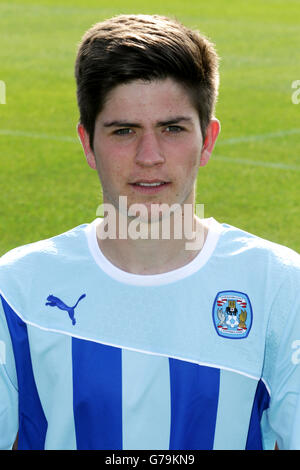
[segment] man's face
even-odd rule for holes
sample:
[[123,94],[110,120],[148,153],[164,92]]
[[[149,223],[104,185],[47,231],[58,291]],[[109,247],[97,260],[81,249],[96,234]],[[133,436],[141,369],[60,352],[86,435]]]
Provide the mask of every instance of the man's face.
[[118,210],[119,196],[126,196],[128,209],[134,202],[146,205],[150,215],[151,205],[164,203],[170,206],[176,203],[181,205],[194,202],[194,186],[199,166],[204,165],[207,161],[218,133],[218,125],[215,129],[213,144],[210,137],[203,150],[203,142],[198,113],[184,88],[171,78],[163,80],[145,82],[138,80],[115,87],[109,94],[104,107],[96,119],[94,139],[94,152],[89,148],[88,136],[82,126],[78,126],[79,135],[83,144],[89,165],[97,171],[103,188],[103,202],[113,204]]

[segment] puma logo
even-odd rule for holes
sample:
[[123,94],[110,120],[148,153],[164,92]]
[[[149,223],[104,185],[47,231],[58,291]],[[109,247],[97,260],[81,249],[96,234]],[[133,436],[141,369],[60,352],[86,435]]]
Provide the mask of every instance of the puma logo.
[[75,309],[80,301],[85,297],[86,297],[86,294],[82,294],[79,298],[74,306],[70,307],[65,304],[62,300],[57,297],[50,295],[47,297],[47,301],[49,301],[45,303],[46,307],[47,305],[53,307],[58,307],[59,309],[67,311],[70,318],[72,322],[72,326],[76,324],[75,313]]

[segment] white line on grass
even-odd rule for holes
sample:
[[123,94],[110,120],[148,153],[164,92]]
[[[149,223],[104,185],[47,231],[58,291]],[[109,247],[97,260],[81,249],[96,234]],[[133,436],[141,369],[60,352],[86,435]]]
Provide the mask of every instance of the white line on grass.
[[217,145],[219,146],[224,145],[229,145],[238,143],[249,142],[264,141],[262,140],[277,138],[284,137],[289,135],[300,134],[300,128],[295,128],[297,129],[292,129],[279,131],[275,132],[262,134],[258,135],[254,135],[235,137],[222,140],[219,141]]
[[79,138],[68,136],[58,136],[40,133],[29,132],[17,130],[8,130],[0,129],[0,135],[6,136],[23,137],[31,138],[36,139],[41,139],[50,140],[61,141],[77,143],[79,142]]
[[213,160],[222,161],[230,163],[240,164],[244,165],[259,166],[263,167],[270,168],[285,170],[300,171],[300,166],[298,165],[291,165],[279,163],[262,161],[251,160],[242,158],[238,158],[230,157],[219,155],[213,155],[212,158]]

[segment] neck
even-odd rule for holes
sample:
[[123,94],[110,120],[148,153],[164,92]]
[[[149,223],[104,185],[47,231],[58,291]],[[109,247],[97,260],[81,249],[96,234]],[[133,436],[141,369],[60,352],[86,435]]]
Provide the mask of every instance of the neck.
[[172,213],[165,217],[150,222],[130,218],[123,214],[117,213],[114,230],[109,225],[109,220],[105,218],[97,228],[97,239],[102,252],[112,264],[127,272],[138,274],[159,274],[177,269],[192,261],[202,249],[208,230],[202,222],[192,211],[188,214],[187,210],[184,214]]

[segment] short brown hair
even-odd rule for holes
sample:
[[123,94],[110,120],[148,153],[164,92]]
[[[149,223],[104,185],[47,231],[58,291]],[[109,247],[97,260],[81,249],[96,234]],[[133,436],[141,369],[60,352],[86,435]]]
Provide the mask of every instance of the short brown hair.
[[79,45],[75,66],[75,74],[77,85],[77,98],[80,114],[80,121],[88,133],[91,147],[93,150],[94,129],[97,116],[104,106],[107,95],[115,86],[139,79],[146,80],[164,79],[169,77],[174,79],[186,88],[199,114],[203,139],[205,136],[206,128],[213,115],[218,92],[218,57],[213,44],[204,36],[197,31],[189,29],[176,20],[157,15],[119,15],[102,22],[97,23],[85,33]]

